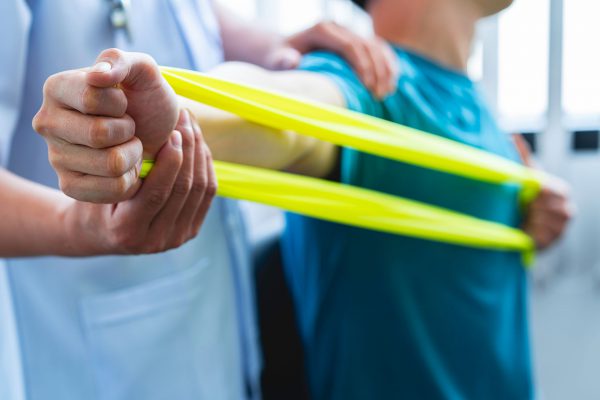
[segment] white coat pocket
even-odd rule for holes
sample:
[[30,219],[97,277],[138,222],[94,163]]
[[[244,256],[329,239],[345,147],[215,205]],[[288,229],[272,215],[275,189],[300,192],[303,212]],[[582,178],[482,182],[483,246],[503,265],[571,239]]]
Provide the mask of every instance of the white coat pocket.
[[235,386],[222,381],[228,378],[218,371],[227,371],[228,354],[236,354],[238,348],[231,349],[231,331],[220,335],[219,329],[236,331],[234,326],[214,326],[220,317],[213,315],[219,309],[208,296],[213,295],[207,283],[211,281],[212,268],[205,259],[190,268],[140,286],[86,299],[81,306],[89,352],[96,379],[98,400],[168,400],[236,399],[238,394],[223,392],[224,388]]

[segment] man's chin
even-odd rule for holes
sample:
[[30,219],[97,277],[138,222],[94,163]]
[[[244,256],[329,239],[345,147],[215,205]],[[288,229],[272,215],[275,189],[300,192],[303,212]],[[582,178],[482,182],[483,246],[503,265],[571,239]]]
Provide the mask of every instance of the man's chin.
[[510,6],[514,0],[477,0],[483,8],[483,14],[486,16],[490,16],[498,13],[504,10]]

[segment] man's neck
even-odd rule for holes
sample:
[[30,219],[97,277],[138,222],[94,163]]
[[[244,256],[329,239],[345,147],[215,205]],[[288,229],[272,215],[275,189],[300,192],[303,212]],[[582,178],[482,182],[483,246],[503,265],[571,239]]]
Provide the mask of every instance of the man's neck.
[[455,70],[466,71],[467,65],[471,50],[476,24],[480,17],[477,8],[462,0],[452,1],[445,0],[416,3],[411,0],[401,0],[396,3],[391,1],[379,0],[374,3],[371,12],[374,22],[375,33],[385,40],[421,54],[439,63]]

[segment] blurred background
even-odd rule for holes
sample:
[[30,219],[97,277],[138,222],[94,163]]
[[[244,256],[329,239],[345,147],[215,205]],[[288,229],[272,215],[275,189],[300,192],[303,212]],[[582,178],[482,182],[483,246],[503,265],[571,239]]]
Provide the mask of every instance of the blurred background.
[[[483,21],[478,32],[478,43],[473,50],[469,74],[479,83],[507,132],[523,133],[535,152],[537,162],[545,169],[566,179],[572,186],[572,193],[578,206],[578,214],[563,242],[553,250],[541,256],[532,274],[531,322],[537,383],[543,399],[600,399],[600,306],[600,164],[599,144],[600,126],[600,47],[597,42],[600,37],[600,0],[516,0],[515,4],[502,15]],[[259,304],[263,334],[270,344],[266,346],[265,398],[270,399],[300,399],[305,397],[305,385],[293,376],[302,369],[302,358],[289,299],[278,262],[277,237],[283,224],[280,212],[246,203],[247,215],[253,228],[252,236],[257,248]],[[345,0],[221,0],[245,18],[262,21],[263,25],[282,33],[293,33],[323,19],[332,20],[366,35],[370,34],[370,24],[366,15]]]

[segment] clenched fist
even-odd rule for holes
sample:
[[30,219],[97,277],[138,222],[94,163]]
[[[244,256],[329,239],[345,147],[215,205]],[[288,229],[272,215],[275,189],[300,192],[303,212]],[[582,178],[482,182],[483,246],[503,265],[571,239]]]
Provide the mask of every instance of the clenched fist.
[[77,201],[65,210],[63,219],[72,239],[68,242],[77,243],[77,248],[73,251],[82,255],[99,254],[132,254],[155,253],[178,247],[196,236],[200,229],[216,192],[217,184],[212,165],[212,158],[203,140],[199,127],[187,111],[182,111],[176,129],[157,155],[155,166],[134,197],[116,204],[95,204]]
[[172,89],[162,77],[155,61],[148,55],[137,53],[128,53],[115,49],[110,49],[101,53],[93,67],[62,72],[50,77],[44,87],[44,102],[33,122],[34,129],[44,136],[48,144],[50,162],[58,173],[61,189],[68,195],[79,200],[103,203],[116,202],[131,197],[139,187],[138,177],[142,158],[153,159],[170,136],[179,116],[178,100]]
[[[65,253],[73,255],[154,253],[177,247],[194,237],[200,229],[216,191],[217,184],[212,165],[212,157],[199,127],[189,112],[180,108],[174,92],[162,77],[154,60],[146,55],[110,49],[103,52],[93,67],[59,73],[49,78],[44,87],[44,102],[32,125],[47,140],[50,161],[57,173],[62,191],[75,199],[65,207],[61,219],[74,247]],[[155,160],[154,168],[143,182],[138,178],[144,157]]]

